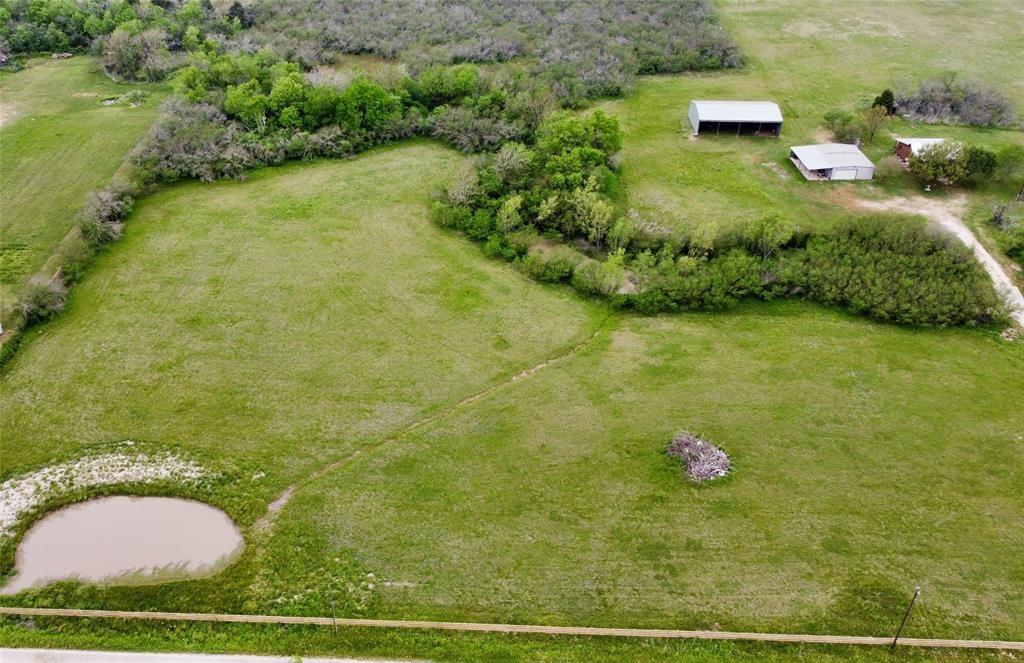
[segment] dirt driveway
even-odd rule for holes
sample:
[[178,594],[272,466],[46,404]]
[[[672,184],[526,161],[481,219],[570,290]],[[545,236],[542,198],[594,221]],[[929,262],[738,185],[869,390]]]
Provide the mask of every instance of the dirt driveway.
[[867,210],[916,214],[924,216],[944,230],[952,234],[971,250],[990,277],[997,293],[1002,297],[1010,315],[1018,324],[1024,327],[1024,296],[1001,265],[976,238],[974,234],[961,219],[966,206],[966,198],[963,194],[941,200],[921,196],[892,198],[882,201],[858,199],[854,200],[855,205]]

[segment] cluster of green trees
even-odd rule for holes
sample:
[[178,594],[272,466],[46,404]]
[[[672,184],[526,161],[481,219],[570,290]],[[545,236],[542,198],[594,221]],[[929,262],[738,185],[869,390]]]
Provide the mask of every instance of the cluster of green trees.
[[198,53],[193,56],[191,64],[180,71],[176,79],[176,91],[191,102],[216,102],[228,116],[239,121],[249,130],[261,134],[278,129],[303,129],[310,131],[329,125],[335,125],[346,131],[377,131],[403,109],[402,101],[397,95],[366,78],[359,78],[342,91],[328,85],[313,85],[307,81],[296,64],[279,59],[268,50],[256,54],[224,55],[213,53]]
[[300,72],[299,66],[265,50],[252,54],[224,54],[211,47],[190,53],[190,63],[179,71],[174,81],[179,97],[169,105],[135,153],[135,160],[151,179],[170,180],[192,176],[207,180],[237,175],[250,168],[294,158],[337,157],[352,154],[378,144],[413,135],[433,136],[465,152],[493,151],[505,142],[533,136],[541,120],[558,104],[547,89],[520,71],[484,75],[475,64],[429,67],[415,76],[392,77],[382,82],[361,75],[353,79]]
[[1013,146],[998,153],[980,146],[968,145],[955,141],[946,141],[929,146],[909,158],[909,169],[919,179],[929,184],[942,183],[956,185],[971,181],[994,178],[1001,163],[1021,158],[1019,154],[1020,148]]
[[156,4],[134,5],[126,0],[111,2],[100,0],[84,0],[77,2],[66,0],[6,0],[0,6],[0,36],[7,44],[8,49],[14,54],[47,51],[67,51],[87,48],[95,39],[109,34],[120,25],[141,24],[165,17],[166,11]]
[[506,142],[479,171],[466,173],[447,190],[446,201],[435,206],[435,218],[441,225],[461,230],[474,239],[488,242],[489,250],[510,255],[514,253],[512,236],[523,231],[567,238],[583,237],[600,249],[611,227],[614,209],[610,196],[618,190],[618,177],[610,158],[622,147],[622,135],[616,120],[599,111],[582,118],[564,111],[549,114],[539,125],[530,143]]
[[833,231],[810,235],[798,232],[781,217],[771,214],[749,225],[744,232],[718,233],[705,229],[667,234],[632,211],[617,215],[615,201],[619,185],[614,156],[623,141],[616,120],[597,111],[585,118],[559,111],[545,118],[529,142],[507,142],[473,171],[457,178],[433,208],[433,221],[483,243],[486,254],[511,261],[539,281],[571,284],[577,291],[651,314],[666,311],[724,308],[741,300],[799,297],[836,305],[886,321],[919,325],[953,325],[991,320],[1000,316],[999,303],[985,277],[966,250],[926,231],[922,225],[892,218],[860,219]]
[[5,56],[43,52],[79,51],[92,48],[101,55],[101,63],[112,76],[134,80],[159,80],[179,65],[184,52],[215,48],[217,43],[238,33],[243,24],[235,7],[226,12],[217,12],[209,0],[188,0],[169,2],[114,0],[5,0],[0,6],[0,48]]

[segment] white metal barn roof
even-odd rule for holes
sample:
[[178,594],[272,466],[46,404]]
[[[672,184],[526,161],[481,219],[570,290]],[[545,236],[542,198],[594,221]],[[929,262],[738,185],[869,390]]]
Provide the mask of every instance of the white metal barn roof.
[[904,144],[909,146],[912,154],[919,154],[921,150],[942,143],[946,140],[942,138],[903,138],[897,137],[896,140],[899,143]]
[[702,122],[722,122],[781,123],[783,119],[780,109],[776,103],[767,101],[722,101],[694,100],[690,102],[696,111],[697,119]]
[[830,143],[799,146],[795,146],[791,148],[792,153],[810,170],[820,170],[840,168],[859,167],[873,168],[874,164],[854,145]]

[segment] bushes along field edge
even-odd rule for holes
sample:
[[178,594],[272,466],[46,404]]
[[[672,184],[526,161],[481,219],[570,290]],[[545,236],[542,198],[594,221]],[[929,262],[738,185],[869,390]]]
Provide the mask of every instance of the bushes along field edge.
[[[464,152],[484,152],[480,167],[456,179],[431,214],[437,223],[483,243],[486,254],[516,262],[526,273],[545,283],[567,282],[583,295],[603,298],[643,313],[723,308],[745,299],[801,297],[850,309],[882,321],[918,325],[958,325],[1001,320],[1000,305],[980,271],[964,251],[919,229],[883,221],[853,223],[829,233],[794,238],[782,220],[770,215],[752,225],[748,238],[668,234],[631,212],[616,219],[614,201],[621,189],[616,156],[623,143],[617,120],[598,110],[582,118],[562,111],[545,87],[521,73],[486,75],[475,65],[434,66],[386,85],[361,76],[343,86],[310,83],[297,66],[266,51],[228,56],[212,49],[196,54],[175,80],[177,96],[166,102],[156,123],[130,155],[131,174],[92,195],[80,215],[81,242],[64,257],[62,267],[51,280],[32,282],[19,304],[22,326],[39,323],[63,309],[68,284],[78,278],[92,254],[119,238],[138,191],[149,184],[191,178],[209,181],[292,159],[347,157],[373,146],[416,135],[434,137]],[[574,243],[578,248],[535,253],[523,239],[534,234]],[[972,152],[972,159],[991,171],[1002,162]],[[19,344],[6,337],[0,354],[2,366]]]

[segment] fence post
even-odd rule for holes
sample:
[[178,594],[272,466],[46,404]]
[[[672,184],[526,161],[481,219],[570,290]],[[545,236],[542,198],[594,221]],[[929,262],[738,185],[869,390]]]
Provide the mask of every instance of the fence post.
[[909,604],[901,622],[896,632],[890,647],[891,649],[895,649],[897,644],[898,639],[908,619],[912,609],[916,601],[920,594],[920,588],[918,585],[915,589],[914,594]]

